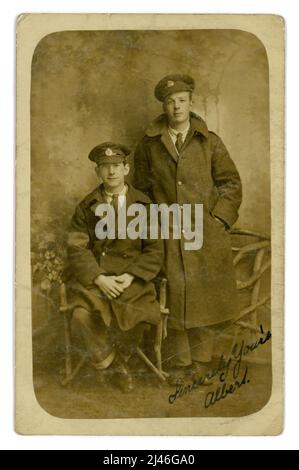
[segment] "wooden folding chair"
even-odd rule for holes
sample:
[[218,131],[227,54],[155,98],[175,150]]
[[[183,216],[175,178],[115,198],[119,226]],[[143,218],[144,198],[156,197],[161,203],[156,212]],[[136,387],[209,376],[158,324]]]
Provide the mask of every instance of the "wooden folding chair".
[[[72,342],[71,323],[74,306],[68,303],[66,286],[63,282],[60,287],[60,311],[63,316],[64,322],[65,346],[65,364],[64,377],[60,383],[64,386],[68,385],[77,375],[85,363],[88,357],[86,352],[80,355],[81,357],[75,366],[73,365],[72,350]],[[161,316],[160,321],[156,328],[155,340],[154,343],[155,363],[151,361],[151,360],[139,346],[136,349],[136,353],[142,360],[156,375],[161,381],[165,381],[168,375],[162,368],[161,350],[162,346],[162,341],[167,337],[167,322],[169,311],[166,307],[166,295],[167,281],[164,277],[159,284],[159,300]]]
[[[239,292],[246,290],[250,296],[250,300],[247,306],[241,310],[234,324],[239,328],[248,330],[254,333],[261,333],[257,323],[257,310],[261,307],[267,307],[271,296],[268,294],[260,298],[260,292],[262,276],[271,267],[270,248],[270,237],[261,233],[242,229],[233,229],[229,232],[233,239],[232,248],[234,255],[233,263],[236,267],[249,256],[252,260],[252,271],[246,280],[242,279],[237,280],[237,288]],[[160,283],[159,301],[160,305],[161,319],[156,329],[154,345],[155,364],[138,345],[135,352],[156,375],[160,380],[165,381],[168,375],[162,368],[161,348],[163,339],[167,337],[167,322],[169,310],[166,306],[166,295],[167,281],[164,277]],[[61,384],[65,386],[75,378],[87,359],[87,354],[83,354],[77,364],[73,367],[72,352],[71,319],[74,307],[68,304],[67,299],[66,287],[63,283],[60,288],[60,311],[63,315],[64,319],[65,345],[65,376]],[[235,235],[242,239],[251,238],[250,243],[235,245],[234,240]],[[236,341],[236,333],[233,340]]]

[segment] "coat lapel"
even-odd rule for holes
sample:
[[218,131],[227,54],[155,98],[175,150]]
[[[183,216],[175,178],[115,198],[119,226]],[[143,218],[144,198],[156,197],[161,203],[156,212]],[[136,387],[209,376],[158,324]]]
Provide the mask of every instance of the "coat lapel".
[[187,147],[192,138],[194,134],[194,129],[193,131],[192,127],[191,125],[187,134],[184,142],[182,147],[182,151]]
[[[161,141],[173,159],[177,163],[179,158],[174,145],[172,141],[168,131],[168,126],[166,114],[162,114],[155,119],[149,126],[146,133],[149,137],[154,137],[161,136]],[[205,122],[199,116],[192,112],[190,112],[190,129],[188,134],[184,143],[183,150],[187,147],[194,134],[198,134],[208,138],[208,129]]]
[[175,161],[176,163],[178,160],[178,155],[170,136],[168,131],[167,128],[165,128],[161,136],[161,141],[164,145],[168,151],[169,153]]
[[85,197],[84,203],[85,207],[92,211],[94,213],[95,213],[96,207],[101,203],[105,202],[102,192],[102,185],[100,185],[86,198]]

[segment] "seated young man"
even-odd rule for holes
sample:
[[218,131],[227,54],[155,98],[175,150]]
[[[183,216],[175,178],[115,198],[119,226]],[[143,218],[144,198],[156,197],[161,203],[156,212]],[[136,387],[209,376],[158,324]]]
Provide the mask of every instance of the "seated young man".
[[69,300],[74,305],[73,318],[79,325],[88,352],[95,367],[99,372],[112,367],[112,376],[117,379],[119,387],[129,392],[134,386],[127,362],[140,340],[147,324],[157,324],[160,319],[160,312],[153,280],[161,270],[163,262],[163,245],[160,239],[141,238],[131,239],[127,236],[119,238],[117,229],[115,238],[100,239],[97,234],[96,226],[101,218],[96,215],[100,204],[111,204],[117,215],[120,205],[125,203],[127,208],[132,204],[142,204],[149,214],[150,198],[124,181],[129,172],[128,156],[130,152],[125,146],[109,142],[105,142],[92,149],[88,159],[96,163],[96,172],[102,183],[79,203],[74,213],[68,238],[69,280],[67,284]]

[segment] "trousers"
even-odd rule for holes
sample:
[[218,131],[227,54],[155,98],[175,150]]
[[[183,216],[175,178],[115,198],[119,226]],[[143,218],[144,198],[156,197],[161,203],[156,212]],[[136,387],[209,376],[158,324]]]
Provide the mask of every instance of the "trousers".
[[110,326],[106,326],[102,319],[100,314],[96,312],[91,312],[82,307],[78,307],[74,310],[72,319],[79,328],[81,333],[86,350],[94,367],[98,370],[102,370],[107,368],[111,365],[117,354],[121,355],[124,360],[128,361],[136,349],[142,338],[144,331],[147,327],[146,323],[142,322],[138,324],[133,328],[127,331],[123,331],[118,327],[116,319],[113,318]]
[[168,329],[167,337],[163,344],[163,363],[170,367],[185,367],[190,365],[195,362],[209,363],[213,358],[218,341],[224,331],[231,326],[231,322],[224,322],[224,323],[203,327],[194,328],[183,330]]

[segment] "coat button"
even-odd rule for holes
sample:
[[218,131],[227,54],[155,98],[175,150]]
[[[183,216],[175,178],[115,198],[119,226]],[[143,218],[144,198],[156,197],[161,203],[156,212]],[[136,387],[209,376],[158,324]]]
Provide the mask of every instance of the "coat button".
[[123,254],[123,258],[127,258],[129,256],[127,254]]
[[183,184],[182,181],[178,181],[178,185],[181,186]]
[[103,257],[106,256],[106,253],[103,251],[101,254]]

